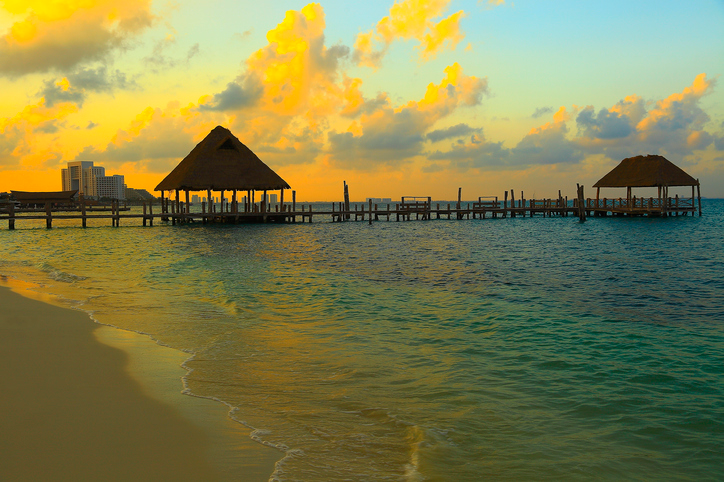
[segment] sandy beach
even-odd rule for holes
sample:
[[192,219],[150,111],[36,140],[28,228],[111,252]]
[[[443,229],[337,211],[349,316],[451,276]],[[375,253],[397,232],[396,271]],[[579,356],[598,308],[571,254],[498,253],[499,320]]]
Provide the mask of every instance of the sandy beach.
[[0,404],[0,479],[20,481],[31,480],[154,480],[267,480],[281,454],[248,440],[248,429],[226,418],[227,408],[220,403],[181,395],[180,366],[168,363],[170,357],[177,362],[187,355],[159,346],[144,336],[94,324],[85,313],[24,297],[0,285],[0,364],[4,369]]

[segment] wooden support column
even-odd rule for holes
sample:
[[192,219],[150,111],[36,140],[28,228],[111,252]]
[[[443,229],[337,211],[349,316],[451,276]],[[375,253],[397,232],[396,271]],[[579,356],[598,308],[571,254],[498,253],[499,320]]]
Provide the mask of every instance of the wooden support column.
[[510,190],[511,200],[511,217],[515,217],[515,211],[512,209],[515,208],[514,190],[512,189]]
[[292,191],[292,212],[296,212],[296,191]]
[[168,217],[163,215],[168,213],[168,208],[165,197],[165,191],[161,190],[161,215],[162,213],[161,221],[168,221]]
[[[701,218],[702,214],[701,197],[700,188],[700,184],[698,178],[697,180],[697,187],[698,207],[699,215]],[[693,198],[692,200],[692,205],[693,203]]]
[[285,211],[284,198],[284,189],[283,187],[280,191],[280,199],[281,211],[283,212]]
[[346,182],[347,181],[343,181],[344,185],[344,203],[345,219],[348,220],[350,219],[350,213],[349,215],[350,209],[349,193],[348,186]]
[[584,196],[584,187],[577,184],[578,207],[579,215],[579,222],[586,222],[586,216]]
[[149,226],[152,227],[153,225],[153,200],[149,201]]
[[369,202],[369,225],[372,225],[372,200],[370,197]]
[[263,199],[261,205],[262,212],[266,213],[268,210],[268,199],[267,190],[264,190],[263,193]]
[[143,227],[146,227],[147,225],[147,208],[145,200],[143,203],[143,214],[142,223]]
[[597,187],[596,198],[596,207],[601,207],[599,206],[600,194],[600,187]]
[[83,228],[86,228],[87,224],[86,205],[85,201],[83,201],[81,205],[81,209],[82,225]]
[[627,207],[630,212],[632,209],[631,203],[632,199],[631,192],[632,194],[632,188],[629,186],[627,186]]
[[51,203],[47,202],[45,203],[46,221],[46,228],[51,230],[52,226]]
[[504,193],[504,208],[503,217],[506,217],[507,215],[507,207],[508,193],[506,190]]
[[11,202],[8,206],[8,229],[10,230],[14,230],[15,228],[15,207],[13,202]]
[[187,218],[185,217],[190,215],[190,194],[188,188],[185,192],[186,203],[185,214],[184,222],[188,222]]

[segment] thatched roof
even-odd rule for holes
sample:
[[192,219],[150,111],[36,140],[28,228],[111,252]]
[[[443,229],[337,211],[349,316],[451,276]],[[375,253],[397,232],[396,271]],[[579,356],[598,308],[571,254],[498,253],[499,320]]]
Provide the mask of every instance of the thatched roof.
[[13,198],[20,203],[29,204],[41,204],[46,202],[57,203],[64,203],[73,202],[73,198],[79,190],[71,190],[69,191],[41,192],[11,191]]
[[684,171],[663,157],[655,155],[633,157],[622,160],[620,164],[598,181],[593,187],[645,187],[668,186],[694,186],[700,183]]
[[225,127],[217,126],[199,143],[155,189],[156,191],[179,190],[200,191],[209,190],[270,190],[291,189],[288,184],[262,161]]

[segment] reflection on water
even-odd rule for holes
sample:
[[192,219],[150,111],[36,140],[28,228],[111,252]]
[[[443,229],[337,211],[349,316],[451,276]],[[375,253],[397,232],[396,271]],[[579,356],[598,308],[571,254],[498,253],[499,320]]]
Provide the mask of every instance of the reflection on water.
[[192,393],[221,399],[238,408],[234,416],[255,428],[254,437],[287,453],[274,475],[279,480],[439,480],[602,478],[720,478],[724,432],[721,419],[724,349],[722,326],[724,202],[708,201],[703,218],[637,219],[592,219],[581,225],[572,218],[524,218],[491,220],[237,226],[197,226],[0,231],[0,274],[45,284],[45,290],[78,302],[104,323],[152,335],[164,343],[194,354],[187,382]]

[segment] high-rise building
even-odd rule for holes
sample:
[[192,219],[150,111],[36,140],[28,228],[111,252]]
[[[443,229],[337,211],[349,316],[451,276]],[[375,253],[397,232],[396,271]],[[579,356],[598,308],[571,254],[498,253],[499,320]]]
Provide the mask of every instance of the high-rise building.
[[93,161],[74,161],[68,163],[68,169],[62,169],[62,187],[64,191],[77,190],[79,194],[88,195],[90,194],[91,186],[91,181],[92,171],[88,170],[93,167]]
[[94,165],[92,161],[74,161],[68,163],[68,169],[62,169],[62,190],[66,191],[73,190],[77,190],[79,195],[82,195],[87,198],[110,198],[120,200],[126,199],[126,187],[124,183],[124,176],[120,175],[106,176],[104,167]]

